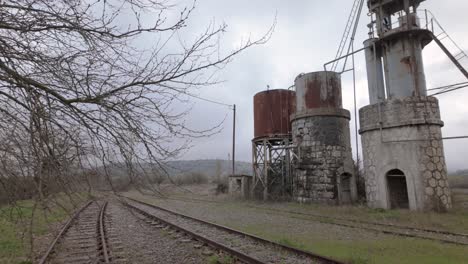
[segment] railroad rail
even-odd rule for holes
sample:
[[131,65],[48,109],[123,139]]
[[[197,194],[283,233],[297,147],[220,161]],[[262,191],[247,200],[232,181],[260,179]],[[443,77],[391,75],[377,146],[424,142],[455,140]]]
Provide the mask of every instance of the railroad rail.
[[[143,215],[157,222],[163,223],[187,234],[195,239],[221,250],[235,257],[245,263],[261,264],[274,262],[277,263],[310,263],[343,264],[343,262],[292,247],[284,245],[227,227],[183,214],[161,207],[128,197],[124,197],[129,201],[122,201],[125,205]],[[268,262],[263,259],[266,255],[262,257],[249,255],[245,252],[253,252],[257,253],[268,248],[269,258],[275,258],[275,256],[283,256],[285,259],[270,259]],[[147,211],[147,209],[155,210],[161,212],[167,216],[173,217],[172,221]],[[237,240],[238,246],[228,245],[228,241],[232,242],[233,240]],[[257,250],[253,247],[246,249],[246,245],[256,245],[261,248]],[[222,243],[216,240],[220,234],[223,236]],[[178,222],[175,219],[184,219],[186,224]],[[208,236],[203,235],[204,232],[210,234]],[[231,237],[226,240],[226,235]],[[201,233],[200,229],[206,229]],[[198,231],[190,231],[194,229]]]
[[[341,217],[335,217],[326,215],[300,212],[290,210],[264,207],[252,205],[247,205],[247,207],[271,212],[278,215],[279,213],[297,215],[307,217],[303,219],[321,223],[357,229],[359,229],[397,236],[415,238],[450,244],[461,245],[465,246],[468,245],[468,234],[439,230],[417,227],[407,226],[388,223],[381,223],[354,219]],[[200,199],[166,198],[166,199],[179,201],[205,203],[208,202],[210,203],[221,204],[220,202],[211,200]]]
[[[100,205],[95,201],[90,201],[75,212],[64,225],[50,245],[45,253],[39,261],[38,264],[52,263],[53,260],[60,259],[60,262],[67,263],[111,263],[108,250],[107,243],[104,218],[108,201]],[[65,252],[59,248],[61,244],[64,244],[69,242],[73,245]],[[88,241],[95,241],[94,245]],[[77,227],[71,232],[70,232],[73,227]]]

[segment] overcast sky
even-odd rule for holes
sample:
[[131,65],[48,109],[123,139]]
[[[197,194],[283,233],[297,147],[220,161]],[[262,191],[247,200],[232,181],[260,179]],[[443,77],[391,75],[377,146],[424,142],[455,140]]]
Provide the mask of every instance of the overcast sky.
[[[298,74],[322,70],[324,63],[334,58],[353,2],[352,0],[296,0],[292,1],[276,0],[241,0],[231,1],[209,0],[199,0],[190,21],[190,31],[201,31],[213,20],[219,23],[225,22],[229,27],[221,43],[224,50],[235,48],[241,39],[247,36],[260,36],[268,30],[276,16],[277,24],[273,35],[267,44],[251,48],[240,55],[217,76],[226,82],[220,85],[206,88],[199,91],[200,96],[230,104],[236,104],[238,108],[237,129],[236,160],[251,161],[251,141],[253,137],[253,96],[270,85],[271,89],[286,88],[291,85]],[[232,120],[231,111],[226,107],[195,100],[195,104],[188,120],[193,127],[200,128],[208,127],[226,119],[221,133],[212,137],[193,141],[193,147],[180,159],[210,159],[215,158],[226,159],[231,151],[232,129]],[[431,10],[450,35],[464,50],[468,51],[468,17],[466,13],[468,9],[468,0],[428,0],[419,8]],[[468,135],[468,89],[439,96],[443,121],[445,121],[444,136],[455,136]],[[431,43],[424,51],[424,56],[427,84],[429,88],[466,81],[435,43]],[[468,156],[468,140],[444,141],[449,170],[454,170],[468,167],[465,161]],[[358,108],[368,104],[368,97],[365,65],[362,53],[357,56],[357,74]],[[343,74],[343,92],[344,108],[353,112],[352,74]],[[356,40],[356,49],[362,47],[362,43],[367,37],[367,25],[370,21],[365,6]],[[352,119],[351,125],[354,152],[354,121]],[[187,2],[179,1],[182,5]]]

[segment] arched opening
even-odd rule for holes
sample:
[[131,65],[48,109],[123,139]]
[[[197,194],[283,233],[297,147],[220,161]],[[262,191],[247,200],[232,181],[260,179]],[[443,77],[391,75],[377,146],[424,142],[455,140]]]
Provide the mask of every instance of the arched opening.
[[390,204],[391,209],[404,208],[406,209],[409,208],[409,202],[406,178],[405,174],[401,170],[395,169],[388,172],[386,178],[387,178],[389,198]]
[[340,204],[350,204],[352,203],[351,186],[351,181],[352,175],[348,173],[345,173],[340,176]]

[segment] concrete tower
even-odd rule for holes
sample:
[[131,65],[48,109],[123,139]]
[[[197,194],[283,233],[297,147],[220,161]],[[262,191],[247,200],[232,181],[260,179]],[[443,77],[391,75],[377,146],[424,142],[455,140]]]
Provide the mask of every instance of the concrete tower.
[[433,33],[421,27],[416,8],[425,0],[368,0],[368,6],[374,20],[370,27],[370,38],[365,42],[370,104],[360,110],[360,133],[362,137],[363,155],[367,200],[369,206],[376,208],[408,208],[412,210],[445,210],[451,207],[450,190],[448,184],[441,131],[442,123],[437,98],[427,96],[422,54],[423,48],[433,40]]
[[296,91],[296,113],[291,117],[293,142],[296,147],[295,153],[297,157],[294,170],[295,174],[293,185],[293,194],[295,199],[301,202],[320,202],[332,204],[349,204],[356,200],[357,196],[350,141],[350,130],[349,126],[350,112],[342,108],[341,83],[340,73],[330,72],[315,72],[298,76],[295,81]]

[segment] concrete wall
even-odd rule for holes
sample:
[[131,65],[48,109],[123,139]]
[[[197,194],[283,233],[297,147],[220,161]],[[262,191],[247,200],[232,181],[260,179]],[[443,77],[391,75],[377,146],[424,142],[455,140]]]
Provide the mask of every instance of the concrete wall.
[[387,173],[392,170],[399,169],[405,174],[408,193],[409,208],[413,210],[436,210],[441,211],[451,208],[451,197],[447,177],[447,171],[444,154],[441,130],[443,123],[440,119],[440,115],[437,98],[428,97],[409,97],[404,99],[396,99],[364,107],[360,111],[360,116],[364,167],[367,199],[369,207],[390,209],[390,201],[387,178]]
[[229,183],[228,181],[229,187],[228,185],[230,195],[235,196],[242,198],[249,198],[250,190],[252,181],[252,177],[250,176],[238,175],[240,176],[229,176]]

